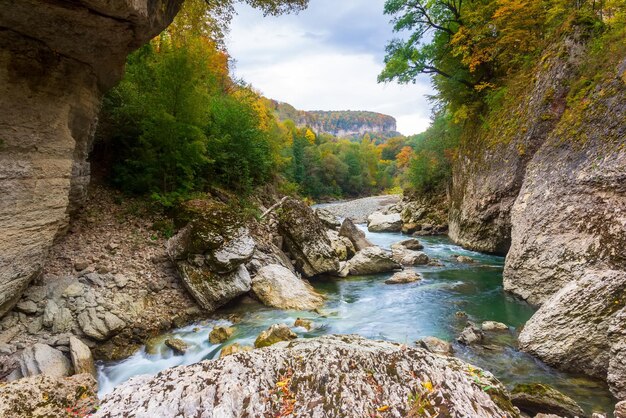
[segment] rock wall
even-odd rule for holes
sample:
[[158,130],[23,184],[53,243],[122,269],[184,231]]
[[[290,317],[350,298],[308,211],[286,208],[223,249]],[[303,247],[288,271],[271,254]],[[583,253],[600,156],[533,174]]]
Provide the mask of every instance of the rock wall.
[[103,0],[57,1],[31,0],[0,0],[0,196],[0,316],[4,315],[17,301],[26,287],[40,272],[48,250],[54,239],[67,226],[71,210],[79,206],[89,179],[89,165],[86,161],[96,123],[101,94],[120,79],[127,54],[157,34],[169,24],[183,0],[122,0],[114,2]]
[[569,82],[584,53],[584,46],[576,35],[548,49],[535,72],[535,77],[523,86],[521,99],[514,109],[503,109],[502,114],[497,114],[488,129],[473,129],[466,139],[468,146],[464,149],[453,170],[453,180],[450,192],[449,235],[457,243],[474,250],[505,255],[511,244],[511,209],[517,197],[524,178],[527,164],[554,128],[565,109],[565,98],[569,89]]
[[[520,347],[554,366],[606,379],[617,396],[626,396],[626,353],[619,337],[626,334],[626,324],[616,319],[625,304],[624,285],[626,230],[626,60],[610,69],[602,69],[581,88],[579,82],[587,57],[583,33],[578,33],[560,40],[546,52],[525,88],[520,89],[520,104],[507,118],[500,114],[500,123],[478,131],[473,146],[478,152],[466,152],[455,168],[451,195],[450,236],[462,245],[479,250],[507,254],[504,276],[504,286],[506,290],[541,308],[527,324],[520,336]],[[498,146],[487,146],[491,138],[500,140]]]

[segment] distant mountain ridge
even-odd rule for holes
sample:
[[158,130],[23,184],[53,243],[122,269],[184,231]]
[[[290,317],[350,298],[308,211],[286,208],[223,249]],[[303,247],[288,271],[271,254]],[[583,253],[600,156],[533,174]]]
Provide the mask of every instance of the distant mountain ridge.
[[304,111],[298,110],[289,104],[272,100],[275,111],[280,121],[292,120],[300,127],[308,126],[318,134],[323,133],[329,134],[341,138],[360,138],[366,134],[374,134],[378,137],[383,137],[388,138],[400,135],[397,131],[397,124],[396,119],[391,116],[374,112],[366,111]]

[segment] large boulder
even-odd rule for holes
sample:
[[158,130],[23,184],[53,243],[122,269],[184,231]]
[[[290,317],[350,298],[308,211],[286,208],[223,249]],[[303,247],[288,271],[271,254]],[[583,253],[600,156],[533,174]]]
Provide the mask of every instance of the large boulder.
[[297,269],[307,278],[326,273],[335,273],[339,271],[339,260],[334,251],[326,232],[326,228],[310,207],[300,200],[289,198],[283,202],[279,211],[279,231],[284,240],[285,247],[296,262]]
[[75,336],[69,336],[69,343],[70,353],[73,369],[75,374],[80,374],[87,373],[97,377],[96,369],[93,356],[88,346]]
[[410,250],[405,247],[392,247],[392,255],[393,259],[399,263],[404,266],[409,266],[426,265],[430,262],[430,258],[423,252]]
[[63,418],[81,416],[88,416],[96,410],[99,403],[97,395],[97,381],[91,374],[80,374],[65,378],[61,378],[45,375],[31,377],[0,385],[0,416],[15,418]]
[[369,247],[360,251],[349,261],[347,267],[350,275],[365,275],[389,272],[402,269],[402,266],[392,258],[392,255],[379,247]]
[[41,375],[45,375],[53,377],[65,377],[72,374],[72,365],[66,356],[60,351],[45,344],[38,343],[23,350],[19,359],[19,377],[27,377]]
[[206,200],[188,201],[181,210],[181,217],[189,223],[167,242],[167,251],[178,270],[185,286],[200,305],[207,311],[212,311],[227,303],[233,299],[248,292],[251,288],[251,278],[244,264],[252,258],[255,251],[255,242],[250,236],[247,228],[243,226],[240,217],[224,204]]
[[331,247],[340,261],[345,261],[352,257],[356,252],[353,243],[347,238],[343,236],[340,236],[338,232],[334,230],[328,230],[327,235],[331,243]]
[[101,94],[120,80],[127,54],[158,34],[170,23],[181,5],[182,0],[94,0],[62,1],[25,0],[2,2],[0,17],[0,98],[0,124],[3,128],[0,156],[0,267],[0,317],[9,311],[33,278],[40,273],[54,238],[68,226],[69,214],[78,208],[84,199],[90,176],[90,166],[86,159],[91,148],[98,114]]
[[310,284],[299,278],[292,272],[288,269],[279,265],[270,265],[262,268],[252,280],[252,291],[257,298],[265,305],[281,309],[306,310],[313,310],[320,307],[324,304],[324,298],[314,290]]
[[315,209],[315,213],[317,216],[323,223],[326,227],[335,230],[339,228],[341,224],[337,216],[330,211],[320,208]]
[[400,232],[402,228],[402,222],[400,213],[390,213],[386,214],[380,211],[374,213],[368,217],[368,230],[371,232]]
[[339,235],[346,238],[351,241],[356,251],[360,251],[366,248],[375,246],[374,244],[367,239],[365,233],[359,229],[353,222],[350,218],[346,218],[342,223],[339,231]]
[[590,271],[582,279],[570,283],[545,302],[532,318],[525,325],[519,337],[519,345],[522,350],[532,354],[550,365],[571,371],[605,379],[610,375],[609,384],[615,395],[626,395],[626,351],[623,337],[626,333],[626,324],[624,320],[624,295],[626,295],[626,271],[608,271],[594,272]]
[[[217,360],[166,370],[155,376],[142,376],[134,378],[117,388],[103,399],[101,406],[93,417],[154,416],[173,416],[182,412],[187,416],[199,415],[211,410],[214,416],[227,417],[284,415],[285,408],[289,408],[289,416],[296,417],[360,418],[370,416],[373,410],[390,417],[420,416],[420,408],[426,408],[430,416],[465,417],[518,417],[504,387],[490,373],[470,368],[467,364],[455,358],[434,355],[424,350],[386,342],[372,341],[356,336],[327,336],[318,338],[279,343],[269,348],[240,353]],[[423,399],[418,404],[413,399]]]

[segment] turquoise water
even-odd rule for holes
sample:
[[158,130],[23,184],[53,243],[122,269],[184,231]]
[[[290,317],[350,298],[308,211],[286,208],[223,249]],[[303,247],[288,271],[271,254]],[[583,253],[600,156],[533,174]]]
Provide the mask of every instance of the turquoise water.
[[[549,383],[573,398],[587,411],[612,411],[614,401],[603,383],[558,372],[516,349],[517,330],[535,313],[532,307],[504,293],[502,287],[503,258],[464,250],[443,237],[425,237],[420,239],[425,246],[424,252],[444,263],[443,267],[415,267],[424,276],[420,282],[402,285],[385,285],[383,281],[392,275],[386,274],[339,279],[330,277],[317,279],[312,283],[316,289],[327,297],[327,303],[319,313],[308,312],[282,311],[265,307],[248,298],[217,313],[215,318],[174,331],[166,335],[184,339],[191,347],[184,356],[174,356],[170,350],[162,344],[157,344],[157,354],[147,354],[144,348],[125,361],[99,364],[100,396],[105,394],[130,377],[141,374],[155,374],[166,368],[218,357],[222,346],[208,343],[208,334],[215,325],[234,325],[237,331],[226,344],[238,343],[252,345],[258,334],[272,324],[281,323],[292,325],[297,317],[312,319],[316,327],[310,331],[300,328],[293,328],[300,337],[313,337],[325,334],[357,334],[370,338],[413,344],[416,339],[432,335],[453,342],[469,319],[477,323],[488,320],[503,322],[510,327],[509,332],[488,335],[486,347],[468,348],[455,343],[455,355],[475,365],[489,370],[510,388],[516,383],[533,382]],[[370,233],[366,231],[369,239],[384,248],[407,237],[397,233]],[[467,255],[477,262],[467,265],[457,263],[451,260],[451,255]],[[466,312],[467,318],[458,317],[457,312]]]

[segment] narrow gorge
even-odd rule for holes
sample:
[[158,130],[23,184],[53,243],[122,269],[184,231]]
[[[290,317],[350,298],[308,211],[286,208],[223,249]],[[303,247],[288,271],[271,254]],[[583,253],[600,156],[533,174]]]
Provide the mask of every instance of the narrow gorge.
[[[28,417],[626,417],[626,43],[626,3],[512,0],[479,2],[386,0],[375,6],[392,19],[392,32],[412,34],[378,45],[373,21],[328,15],[326,0],[219,0],[0,0],[0,417]],[[285,49],[291,69],[302,51],[311,65],[301,76],[323,71],[312,63],[325,52],[314,48],[320,41],[335,42],[341,56],[351,47],[364,73],[367,47],[387,52],[377,81],[422,84],[424,75],[432,86],[430,128],[413,136],[399,134],[408,116],[388,116],[381,91],[378,111],[303,111],[267,96],[238,77],[233,52],[246,51],[258,65],[265,42]],[[285,13],[296,19],[266,37],[250,26],[245,48],[228,38],[252,9],[277,26]],[[340,33],[307,32],[305,20],[340,26]],[[292,86],[276,63],[263,78]],[[372,4],[354,1],[344,7],[363,11]],[[295,53],[296,41],[312,47]],[[336,57],[337,70],[347,63]]]

